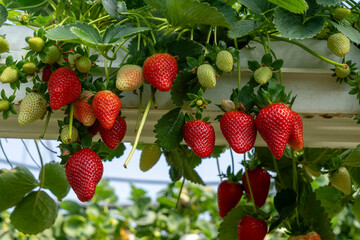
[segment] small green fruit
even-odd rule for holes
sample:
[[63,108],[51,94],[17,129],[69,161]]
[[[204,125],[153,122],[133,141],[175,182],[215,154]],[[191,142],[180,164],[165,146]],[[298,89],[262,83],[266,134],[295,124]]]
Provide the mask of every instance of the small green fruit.
[[76,67],[78,71],[82,73],[86,73],[90,71],[91,67],[91,60],[88,58],[86,57],[83,57],[79,58],[76,62]]
[[330,36],[327,41],[327,45],[330,51],[334,53],[336,56],[341,57],[345,56],[350,50],[350,41],[344,34],[340,33],[337,33]]
[[271,79],[273,74],[272,70],[268,67],[259,67],[254,73],[254,78],[256,82],[262,85],[268,83],[270,79]]
[[199,81],[200,85],[201,85],[206,88],[213,88],[215,87],[217,78],[216,73],[213,67],[209,64],[201,64],[197,69],[197,77]]
[[341,167],[337,170],[339,171],[334,172],[330,178],[331,179],[329,179],[333,187],[334,187],[341,191],[347,195],[351,194],[351,179],[350,175],[348,171],[345,167]]
[[36,64],[32,62],[28,62],[24,64],[22,68],[24,72],[25,73],[29,75],[31,75],[35,73],[37,69],[36,65],[34,65]]
[[44,116],[47,110],[47,103],[43,95],[40,94],[35,92],[29,92],[24,98],[21,102],[19,109],[18,122],[21,126],[24,126],[41,118]]
[[2,99],[0,101],[0,112],[5,111],[6,111],[10,108],[10,104],[8,100]]
[[344,8],[337,8],[333,10],[332,14],[334,18],[335,19],[339,21],[340,21],[344,19],[350,15],[351,11],[350,9]]
[[29,39],[28,42],[29,45],[31,50],[33,50],[35,52],[40,52],[44,49],[45,45],[45,43],[43,39],[39,37],[33,37]]
[[219,52],[216,57],[216,65],[218,69],[224,72],[231,72],[231,71],[233,68],[233,57],[231,53],[225,50],[223,50]]
[[69,138],[69,125],[66,125],[62,127],[61,134],[60,133],[61,141],[65,144],[69,144],[77,141],[78,137],[78,131],[73,125],[72,130],[71,138]]
[[12,67],[8,67],[4,69],[4,70],[0,76],[0,81],[3,83],[12,83],[17,81],[18,79],[18,70],[16,68]]
[[8,52],[9,50],[9,44],[7,40],[0,36],[0,53]]
[[349,76],[349,75],[351,71],[349,66],[347,64],[344,69],[344,67],[342,67],[336,66],[335,71],[336,76],[341,78],[345,78],[345,77]]
[[61,53],[59,49],[55,46],[50,46],[46,51],[46,57],[44,61],[43,59],[43,62],[50,65],[53,64],[59,60],[60,60],[61,56]]

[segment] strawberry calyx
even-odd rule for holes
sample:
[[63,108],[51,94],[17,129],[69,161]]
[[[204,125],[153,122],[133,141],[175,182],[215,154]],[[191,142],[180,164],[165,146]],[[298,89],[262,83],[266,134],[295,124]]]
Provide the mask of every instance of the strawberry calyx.
[[336,77],[336,81],[340,83],[340,84],[343,82],[347,83],[348,81],[353,80],[356,75],[357,68],[356,67],[356,63],[352,63],[352,61],[350,60],[345,62],[343,59],[343,65],[342,67],[336,66],[335,68],[331,69],[334,73],[331,75],[334,77]]
[[[187,114],[189,117],[184,119],[200,120],[201,120],[202,116],[203,111],[206,109],[207,105],[211,103],[212,101],[209,99],[204,99],[203,96],[203,90],[200,88],[197,94],[191,93],[187,93],[187,96],[190,101],[190,108],[195,108],[195,117],[196,118],[192,119],[193,117],[194,116]],[[210,118],[211,117],[206,117],[203,119],[202,120],[205,122],[207,122]]]

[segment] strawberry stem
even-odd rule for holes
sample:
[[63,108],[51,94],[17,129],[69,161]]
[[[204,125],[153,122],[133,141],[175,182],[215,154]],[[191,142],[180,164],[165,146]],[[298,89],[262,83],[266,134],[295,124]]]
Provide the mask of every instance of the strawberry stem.
[[[213,25],[212,27],[211,25],[207,36],[206,43],[208,44],[210,40],[211,34],[213,29]],[[205,48],[204,56],[205,54],[206,56],[207,50],[207,48]],[[206,47],[206,44],[205,45]]]
[[43,129],[39,138],[41,139],[44,138],[49,122],[52,112],[50,111],[49,110],[45,121],[45,123]]
[[6,154],[2,144],[1,139],[0,140],[0,146],[2,151],[4,155],[6,160],[10,166],[12,169],[13,167],[13,166],[11,162],[10,163],[9,159]]
[[45,172],[43,160],[38,144],[38,140],[36,139],[34,139],[35,144],[36,146],[37,152],[38,152],[41,165],[41,169],[40,184],[40,188],[43,188],[45,177]]
[[219,158],[216,158],[217,168],[220,179],[220,182],[222,182],[222,176],[220,168]]
[[[240,92],[241,86],[241,74],[240,59],[240,53],[238,57],[237,55],[237,65],[238,81],[238,89]],[[237,40],[235,37],[234,41],[235,49],[238,50],[239,50]]]
[[275,157],[272,157],[273,161],[273,164],[278,177],[280,182],[283,187],[284,184],[282,178],[280,174],[277,162],[277,158],[276,160]]
[[234,166],[234,160],[232,148],[230,146],[230,152],[232,164],[232,175],[236,174],[235,173]]
[[138,112],[137,121],[135,129],[135,133],[138,129],[141,117],[142,108],[143,96],[143,91],[141,87],[139,90],[140,92],[139,97],[139,101]]
[[255,199],[254,199],[251,187],[249,178],[246,166],[245,168],[245,175],[247,180],[247,184],[249,189],[251,199],[253,203],[253,207],[255,212],[257,212],[257,208],[255,203]]
[[126,168],[132,157],[138,144],[140,136],[146,120],[148,114],[150,109],[151,103],[152,105],[153,95],[153,90],[152,93],[150,97],[141,120],[140,125],[135,138],[133,146],[130,153],[127,158],[123,166]]
[[175,209],[178,210],[179,202],[180,204],[180,199],[182,192],[185,182],[185,177],[183,177],[183,179],[180,189],[177,200]]
[[214,26],[214,44],[217,45],[217,28],[218,27]]
[[70,107],[69,128],[68,142],[71,143],[72,135],[73,122],[74,108],[74,103],[75,102],[71,103]]
[[343,63],[339,63],[331,60],[321,55],[314,51],[302,44],[296,41],[292,40],[277,36],[271,35],[270,36],[270,37],[276,40],[278,40],[288,42],[293,44],[303,49],[314,56],[317,57],[322,60],[328,63],[336,66],[343,67],[344,64]]
[[109,80],[110,82],[109,77],[109,73],[107,63],[107,59],[105,56],[104,61],[104,67],[106,78],[106,86],[110,85],[109,84]]
[[[298,186],[297,171],[296,160],[294,155],[294,151],[295,150],[291,149],[292,159],[292,166],[293,182],[293,188],[296,193],[296,198],[298,198]],[[300,226],[299,220],[299,216],[298,207],[296,207],[295,210],[296,218],[298,226],[299,224]],[[296,202],[298,201],[297,199]]]

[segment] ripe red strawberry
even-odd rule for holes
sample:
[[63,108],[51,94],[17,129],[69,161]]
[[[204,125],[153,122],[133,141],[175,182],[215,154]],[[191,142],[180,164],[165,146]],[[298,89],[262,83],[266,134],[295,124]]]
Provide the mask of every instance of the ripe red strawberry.
[[143,74],[145,78],[151,85],[155,87],[159,90],[164,92],[169,91],[176,76],[178,72],[178,67],[176,59],[172,56],[166,53],[161,54],[156,54],[146,59],[143,65]]
[[265,237],[267,233],[267,225],[265,221],[257,219],[253,217],[249,216],[244,216],[241,220],[238,225],[238,240],[263,240]]
[[54,111],[65,105],[71,103],[77,99],[81,92],[81,84],[79,79],[77,75],[69,68],[63,67],[56,70],[51,74],[48,85],[48,89],[50,97],[50,106]]
[[93,138],[95,135],[97,135],[98,131],[99,131],[99,127],[100,125],[98,121],[95,121],[95,123],[87,128],[87,132],[91,134]]
[[108,90],[104,90],[98,92],[93,99],[92,103],[92,107],[95,114],[100,123],[105,129],[109,129],[112,128],[119,113],[121,108],[121,101],[119,97],[114,93]]
[[99,156],[92,150],[88,148],[85,148],[78,151],[70,157],[65,167],[65,171],[67,179],[70,185],[73,189],[77,196],[80,201],[84,202],[89,201],[93,197],[97,184],[100,180],[102,176],[103,172],[103,165],[101,160]]
[[100,135],[105,144],[111,149],[115,149],[121,142],[125,135],[127,127],[125,119],[119,116],[118,116],[115,121],[113,127],[109,129],[105,129],[104,127],[100,125],[99,128]]
[[90,103],[88,103],[89,99],[94,95],[92,92],[88,91],[83,91],[75,101],[74,106],[74,117],[85,126],[91,126],[95,123],[96,119],[94,112]]
[[294,149],[298,151],[300,151],[303,147],[304,142],[303,141],[303,125],[302,120],[300,116],[297,112],[291,110],[291,111],[293,118],[293,125],[291,129],[291,132],[290,136],[288,140],[288,144]]
[[222,117],[220,123],[220,127],[223,134],[232,149],[237,153],[244,153],[252,149],[254,146],[255,141],[257,132],[255,122],[252,116],[248,114],[238,111],[231,111],[225,113]]
[[48,82],[52,73],[51,70],[51,65],[45,65],[47,66],[43,69],[42,74],[42,81],[44,82]]
[[256,119],[256,125],[257,129],[264,140],[267,144],[271,152],[276,159],[280,159],[285,151],[286,145],[290,136],[292,126],[293,118],[290,109],[284,105],[276,103],[261,109]]
[[196,155],[202,158],[209,157],[212,153],[214,148],[215,140],[215,134],[214,129],[211,124],[205,122],[201,120],[194,120],[186,123],[183,128],[183,135],[184,139],[187,144],[193,151]]
[[288,239],[289,240],[321,240],[321,238],[319,234],[314,231],[313,231],[311,232],[310,232],[305,235],[297,236],[293,236]]
[[237,205],[241,198],[243,194],[243,189],[239,183],[230,181],[231,180],[226,180],[221,182],[218,188],[217,195],[218,205],[219,207],[220,217],[223,218]]
[[[255,203],[256,206],[261,207],[265,204],[268,194],[270,186],[270,176],[267,171],[261,168],[262,167],[258,167],[253,170],[247,169],[247,172],[253,196]],[[244,189],[250,199],[252,200],[246,176],[244,172],[242,179]]]

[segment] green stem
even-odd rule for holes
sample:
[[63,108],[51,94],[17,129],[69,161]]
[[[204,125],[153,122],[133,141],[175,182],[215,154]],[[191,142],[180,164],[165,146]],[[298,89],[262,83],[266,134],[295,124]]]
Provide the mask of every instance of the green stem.
[[190,39],[191,40],[193,40],[194,34],[194,28],[191,28]]
[[[240,92],[241,86],[241,73],[240,60],[240,56],[241,55],[237,56],[237,65],[238,81],[238,89]],[[234,45],[236,50],[239,50],[237,40],[235,37],[234,41]]]
[[13,167],[13,165],[12,164],[9,160],[6,154],[2,144],[1,139],[0,140],[0,146],[1,148],[3,153],[6,160],[10,166],[12,169]]
[[220,179],[220,182],[222,182],[222,177],[220,167],[219,158],[216,158],[217,168]]
[[279,170],[278,166],[277,161],[273,156],[272,158],[273,160],[273,164],[278,177],[281,185],[284,186],[284,182],[283,181],[280,173]]
[[41,165],[41,170],[40,183],[39,187],[40,185],[40,189],[43,188],[45,176],[45,172],[43,167],[44,167],[43,159],[38,145],[38,141],[39,140],[35,139],[34,140],[36,146],[37,152],[38,152]]
[[140,91],[139,95],[140,93],[139,97],[139,101],[138,112],[137,121],[136,125],[135,132],[137,131],[140,123],[141,117],[142,108],[143,96],[143,90],[141,89],[138,90]]
[[183,177],[183,179],[180,189],[177,200],[176,205],[176,210],[178,210],[178,206],[179,206],[181,194],[185,183],[185,177]]
[[270,36],[270,37],[276,40],[278,40],[288,42],[293,44],[303,49],[314,56],[317,57],[322,60],[328,63],[336,66],[343,67],[344,64],[343,63],[339,63],[331,60],[321,55],[314,51],[302,44],[296,41],[287,39],[282,37],[271,35]]
[[258,34],[262,44],[263,45],[265,54],[269,53],[267,44],[266,43],[261,33]]
[[109,72],[108,67],[107,58],[104,58],[104,67],[106,78],[106,86],[108,86],[110,81],[109,76]]
[[233,176],[235,172],[234,165],[234,158],[232,150],[232,148],[230,148],[230,152],[232,164],[232,172]]
[[105,19],[109,19],[111,17],[108,15],[104,15],[106,16],[101,17],[89,22],[89,24],[92,24],[100,21]]
[[[210,41],[211,34],[213,29],[213,25],[212,27],[211,25],[207,36],[206,43],[209,43]],[[205,44],[205,55],[207,53],[207,49]]]
[[117,67],[114,71],[109,74],[109,77],[111,77],[115,74],[116,74],[119,69],[120,69],[130,53],[128,52],[124,57],[121,62],[119,66],[120,67]]
[[71,142],[72,137],[72,133],[73,123],[74,107],[74,103],[75,102],[71,103],[70,107],[69,126],[69,131],[68,140],[67,140],[70,144],[72,141]]
[[[139,128],[137,132],[133,146],[130,153],[127,158],[124,164],[124,166],[126,169],[129,162],[130,162],[131,158],[133,155],[135,151],[139,141],[141,133],[143,128],[148,114],[150,109],[151,103],[152,105],[153,96],[151,96],[150,97],[141,120]],[[152,94],[153,95],[153,91]]]
[[215,25],[214,30],[214,44],[217,45],[217,28]]
[[16,7],[17,10],[24,10],[28,9],[37,8],[47,3],[47,0],[45,0],[43,1],[38,4],[24,7]]
[[245,174],[247,182],[247,183],[249,190],[251,199],[253,203],[253,207],[255,212],[257,212],[257,209],[254,197],[253,198],[253,193],[251,187],[249,178],[247,169],[245,169]]
[[[297,171],[296,160],[294,155],[294,151],[293,149],[291,150],[292,156],[292,166],[293,182],[293,188],[296,193],[297,198],[298,198],[298,190],[297,181],[298,183],[297,175]],[[296,211],[296,216],[297,224],[300,225],[299,220],[298,206],[297,208],[296,206],[295,213]],[[298,200],[298,199],[296,199],[296,203]]]
[[44,138],[49,122],[52,112],[50,111],[49,110],[45,121],[45,123],[43,129],[39,138],[41,139]]

